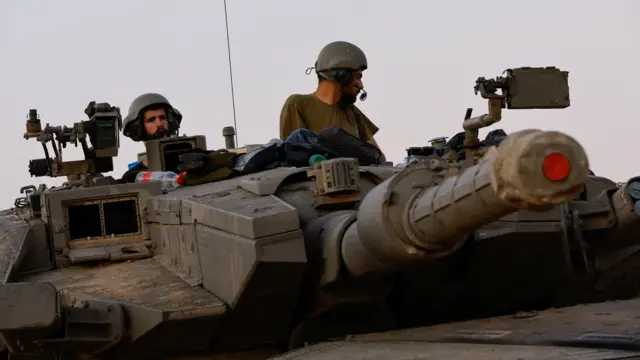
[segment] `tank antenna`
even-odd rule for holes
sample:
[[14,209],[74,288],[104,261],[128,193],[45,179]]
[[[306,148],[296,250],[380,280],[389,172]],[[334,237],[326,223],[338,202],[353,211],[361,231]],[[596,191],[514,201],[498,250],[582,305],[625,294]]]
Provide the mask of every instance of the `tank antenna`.
[[229,72],[230,76],[231,92],[232,105],[234,126],[235,130],[235,136],[236,144],[239,144],[238,139],[238,132],[236,116],[235,100],[234,91],[234,87],[232,67],[232,59],[231,55],[230,42],[228,21],[226,0],[223,0],[224,7],[225,23],[228,54]]

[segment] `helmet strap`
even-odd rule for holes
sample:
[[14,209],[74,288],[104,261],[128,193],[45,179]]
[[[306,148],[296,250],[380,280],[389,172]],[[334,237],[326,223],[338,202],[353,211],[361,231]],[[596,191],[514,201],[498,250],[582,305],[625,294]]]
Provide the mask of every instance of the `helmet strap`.
[[[138,140],[131,137],[133,141],[147,141],[151,140],[150,136],[147,133],[144,125],[144,121],[142,117],[139,117],[131,123],[132,132],[134,133]],[[167,116],[168,128],[167,132],[169,136],[177,135],[179,131],[179,126],[174,114],[172,108],[168,107],[164,107],[166,116]]]
[[338,83],[342,88],[348,86],[352,82],[353,78],[353,71],[346,69],[333,69],[316,73],[320,76],[325,79],[334,81]]
[[343,69],[332,69],[334,70],[330,70],[329,74],[330,78],[340,84],[341,88],[350,85],[353,80],[353,73],[351,70]]
[[172,109],[169,108],[164,111],[167,113],[167,119],[169,128],[168,131],[170,136],[171,136],[178,133],[179,127],[178,123],[175,117],[175,115]]

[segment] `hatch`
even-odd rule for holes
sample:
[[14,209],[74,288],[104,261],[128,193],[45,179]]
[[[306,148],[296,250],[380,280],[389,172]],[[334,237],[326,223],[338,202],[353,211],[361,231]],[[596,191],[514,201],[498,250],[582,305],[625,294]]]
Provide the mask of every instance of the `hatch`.
[[93,199],[86,199],[68,202],[63,202],[63,209],[67,223],[67,234],[70,241],[107,239],[117,237],[140,235],[142,234],[139,212],[138,199],[136,195],[106,197]]

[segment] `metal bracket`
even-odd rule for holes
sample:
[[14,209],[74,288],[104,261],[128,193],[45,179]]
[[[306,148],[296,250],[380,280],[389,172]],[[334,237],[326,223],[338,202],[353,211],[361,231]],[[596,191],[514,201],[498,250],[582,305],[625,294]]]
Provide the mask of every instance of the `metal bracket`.
[[571,209],[569,204],[564,204],[562,207],[563,212],[562,225],[564,246],[567,263],[570,274],[578,275],[582,275],[590,273],[592,269],[590,263],[587,253],[587,245],[584,240],[582,229],[582,222],[579,211],[575,209]]

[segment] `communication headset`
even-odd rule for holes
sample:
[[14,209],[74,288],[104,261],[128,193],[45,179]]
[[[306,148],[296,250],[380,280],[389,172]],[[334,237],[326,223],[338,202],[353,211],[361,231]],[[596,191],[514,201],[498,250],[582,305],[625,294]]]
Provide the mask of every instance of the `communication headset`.
[[[348,69],[332,69],[325,72],[328,74],[317,72],[320,76],[337,82],[341,87],[345,87],[352,83],[354,76],[352,70]],[[359,89],[361,92],[359,99],[361,101],[365,101],[367,97],[367,92],[363,88],[359,87]],[[315,68],[317,68],[317,61],[315,64]]]

